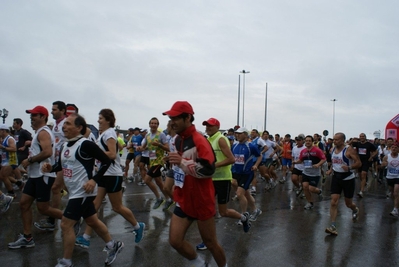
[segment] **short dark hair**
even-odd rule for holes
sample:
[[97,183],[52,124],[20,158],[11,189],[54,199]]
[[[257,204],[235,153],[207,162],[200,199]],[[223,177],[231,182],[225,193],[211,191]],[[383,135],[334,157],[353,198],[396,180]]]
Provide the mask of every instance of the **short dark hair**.
[[56,101],[51,104],[56,105],[57,105],[57,106],[60,111],[64,110],[64,115],[66,112],[66,106],[65,102],[61,101]]
[[99,115],[102,115],[105,119],[105,120],[109,122],[111,128],[115,127],[115,123],[116,119],[114,114],[112,110],[110,109],[102,109],[99,113]]
[[82,126],[82,128],[80,132],[80,134],[84,135],[86,133],[87,129],[87,124],[84,118],[84,117],[77,113],[73,113],[69,116],[75,117],[74,124],[77,128],[78,127]]
[[266,129],[264,132],[263,130],[263,134],[265,134],[265,133],[269,135],[269,133]]
[[149,124],[150,124],[152,120],[156,120],[158,123],[159,126],[159,122],[158,118],[154,117],[152,117],[149,122]]
[[175,117],[180,118],[184,119],[183,120],[189,117],[189,115],[191,116],[190,120],[191,124],[194,120],[194,116],[191,114],[187,113],[183,113]]
[[23,123],[22,119],[18,118],[14,118],[14,120],[13,121],[17,124],[22,126],[23,124]]
[[313,143],[314,140],[313,136],[309,135],[308,135],[304,138],[306,139],[307,138],[311,138]]

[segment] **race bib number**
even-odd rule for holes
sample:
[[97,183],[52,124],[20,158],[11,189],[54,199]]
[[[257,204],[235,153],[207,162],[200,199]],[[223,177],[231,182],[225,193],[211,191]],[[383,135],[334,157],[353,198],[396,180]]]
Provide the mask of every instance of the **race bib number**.
[[236,154],[235,157],[235,164],[242,165],[246,164],[245,163],[245,156],[242,154]]
[[185,174],[183,170],[177,166],[173,166],[174,176],[174,182],[175,186],[177,186],[181,188],[183,188],[184,184]]
[[388,172],[389,174],[398,175],[399,173],[399,169],[393,168],[388,168]]
[[63,168],[63,174],[64,178],[70,178],[68,179],[72,178],[73,173],[72,170],[73,169],[71,169],[66,165],[64,165]]
[[312,161],[313,160],[304,160],[304,167],[307,168],[312,168],[312,164],[313,166]]
[[149,156],[150,160],[155,160],[157,158],[156,155],[156,151],[155,150],[151,150],[149,153]]
[[365,148],[359,148],[358,150],[358,154],[361,155],[366,155],[367,153],[367,149]]

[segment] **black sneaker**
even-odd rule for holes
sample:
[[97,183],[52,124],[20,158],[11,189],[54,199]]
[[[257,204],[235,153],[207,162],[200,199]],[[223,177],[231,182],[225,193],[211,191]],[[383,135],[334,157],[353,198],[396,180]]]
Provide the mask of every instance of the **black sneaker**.
[[251,227],[250,216],[248,212],[246,212],[243,214],[246,218],[246,220],[245,221],[241,221],[242,223],[244,232],[247,232],[245,233],[249,232],[249,231]]

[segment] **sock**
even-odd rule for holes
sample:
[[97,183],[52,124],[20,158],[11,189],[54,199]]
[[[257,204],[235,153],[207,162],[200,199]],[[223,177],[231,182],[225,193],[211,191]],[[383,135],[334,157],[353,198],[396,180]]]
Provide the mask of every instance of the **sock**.
[[71,259],[67,259],[63,258],[62,261],[67,264],[67,265],[72,266],[72,263]]
[[114,240],[112,240],[106,243],[106,247],[110,249],[114,248],[115,243]]
[[140,226],[138,222],[134,227],[133,225],[133,229],[136,230],[140,229]]
[[84,239],[88,241],[90,240],[91,236],[84,233],[83,236]]
[[204,266],[205,262],[198,254],[197,257],[197,258],[193,260],[190,260],[190,266],[194,266],[198,267],[200,266]]
[[27,234],[29,235],[24,234],[24,238],[28,240],[30,240],[32,238],[32,234]]
[[335,228],[336,224],[335,222],[331,222],[331,226],[334,226]]
[[241,221],[244,222],[247,220],[246,216],[243,214],[241,214]]

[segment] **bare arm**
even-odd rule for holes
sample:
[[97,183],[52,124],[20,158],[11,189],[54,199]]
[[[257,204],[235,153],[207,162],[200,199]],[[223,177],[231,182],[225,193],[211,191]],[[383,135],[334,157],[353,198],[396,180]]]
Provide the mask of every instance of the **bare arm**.
[[231,150],[227,142],[224,138],[220,138],[218,141],[219,146],[222,152],[226,157],[227,158],[220,162],[216,162],[215,166],[216,168],[233,164],[235,163],[235,158],[231,151]]

